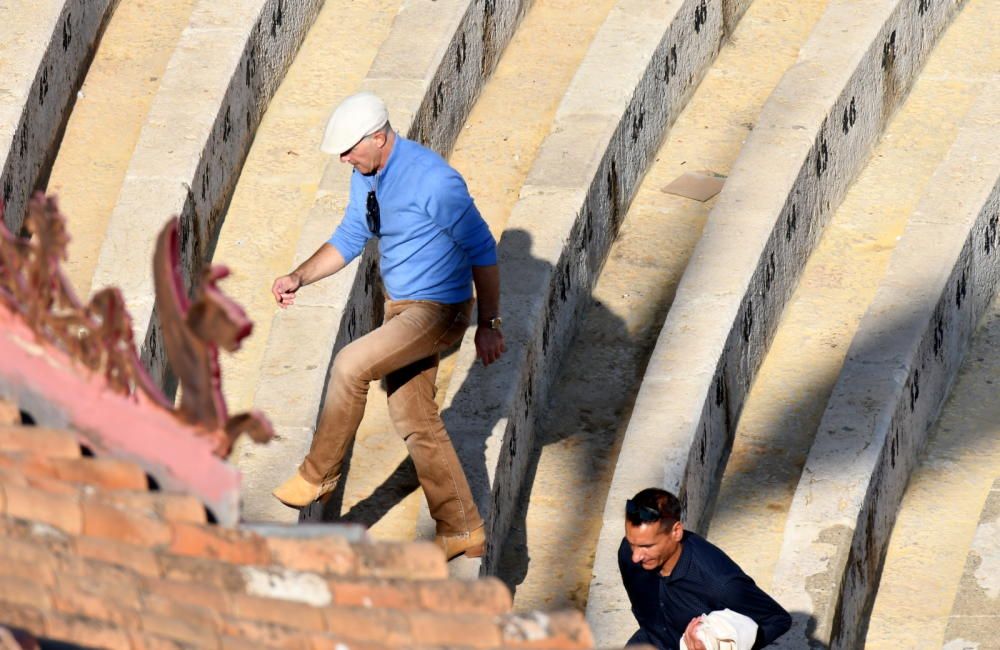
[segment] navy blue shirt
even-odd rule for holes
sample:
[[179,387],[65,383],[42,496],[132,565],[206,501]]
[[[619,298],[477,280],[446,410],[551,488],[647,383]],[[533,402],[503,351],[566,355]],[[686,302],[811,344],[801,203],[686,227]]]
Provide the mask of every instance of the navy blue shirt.
[[676,650],[691,619],[710,612],[727,608],[751,618],[758,624],[758,631],[754,649],[764,647],[786,632],[791,626],[791,617],[780,605],[764,592],[724,552],[695,533],[685,531],[682,540],[682,550],[679,560],[669,576],[661,576],[658,570],[646,570],[631,561],[631,551],[627,539],[623,539],[618,553],[619,567],[640,631],[634,638],[664,649]]

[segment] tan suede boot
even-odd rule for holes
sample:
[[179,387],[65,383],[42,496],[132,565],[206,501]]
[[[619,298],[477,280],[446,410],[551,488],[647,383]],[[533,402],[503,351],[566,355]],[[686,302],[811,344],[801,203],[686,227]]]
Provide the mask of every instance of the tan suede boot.
[[444,553],[447,560],[450,560],[464,553],[467,557],[473,558],[482,556],[485,550],[485,533],[484,526],[480,526],[469,533],[445,536],[441,535],[436,536],[434,541]]
[[306,507],[314,501],[323,497],[333,491],[337,485],[340,475],[335,476],[326,480],[320,485],[316,485],[309,482],[297,471],[296,473],[273,491],[272,495],[288,507],[299,509]]

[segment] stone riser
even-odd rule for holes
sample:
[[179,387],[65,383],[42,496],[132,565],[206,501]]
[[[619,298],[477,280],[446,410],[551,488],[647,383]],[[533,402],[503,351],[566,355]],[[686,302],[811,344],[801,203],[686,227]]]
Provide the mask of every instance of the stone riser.
[[620,535],[620,503],[643,487],[659,484],[678,493],[686,507],[688,527],[703,531],[708,522],[744,400],[804,264],[893,111],[900,104],[935,39],[953,15],[954,6],[868,3],[864,12],[856,3],[832,2],[803,48],[797,65],[788,71],[769,99],[728,180],[688,266],[647,370],[624,442],[607,502],[588,607],[591,624],[600,636],[602,629],[615,629],[629,615],[617,577],[615,551]]
[[33,30],[28,44],[13,37],[0,48],[0,59],[4,60],[2,90],[5,99],[0,109],[0,150],[3,156],[0,177],[0,205],[4,206],[4,223],[14,233],[19,233],[26,213],[28,199],[38,184],[44,168],[50,163],[56,144],[103,26],[119,0],[66,0],[60,10],[54,2],[41,3],[51,6],[32,8],[27,15],[20,13],[3,17],[12,24],[5,28],[17,34],[18,30]]
[[[1000,118],[997,92],[984,92],[970,111],[953,148],[937,172],[901,240],[883,282],[856,335],[820,426],[790,511],[775,580],[775,596],[791,608],[813,614],[819,623],[811,635],[834,648],[852,648],[861,645],[869,616],[896,512],[919,453],[953,382],[980,316],[993,299],[999,274],[997,222],[1000,206],[1000,160],[989,136]],[[794,647],[806,637],[805,622],[799,618],[784,647]],[[956,208],[955,195],[964,199]]]

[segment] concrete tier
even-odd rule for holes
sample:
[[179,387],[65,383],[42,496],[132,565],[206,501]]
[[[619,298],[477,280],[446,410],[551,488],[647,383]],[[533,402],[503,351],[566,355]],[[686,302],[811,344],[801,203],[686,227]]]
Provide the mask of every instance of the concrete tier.
[[110,19],[76,99],[52,167],[46,192],[58,196],[60,208],[67,215],[71,238],[64,270],[73,286],[80,292],[88,291],[110,218],[123,183],[128,165],[171,56],[190,18],[194,0],[175,0],[153,4],[144,0],[121,0]]
[[[476,3],[471,0],[451,0],[432,3],[406,1],[359,88],[374,91],[386,101],[395,129],[443,153],[448,153],[485,79],[491,74],[528,3]],[[311,286],[298,297],[294,308],[276,313],[264,351],[253,404],[271,415],[279,434],[258,461],[291,473],[307,452],[323,400],[327,375],[336,350],[377,325],[381,296],[373,245],[364,255],[335,276]],[[332,158],[325,168],[315,200],[301,228],[293,264],[299,264],[325,242],[342,215],[348,194],[349,169]],[[246,517],[288,521],[295,513],[275,502],[269,494],[274,482],[271,474],[245,492]],[[303,514],[307,518],[321,518],[324,514],[317,508]]]
[[[783,0],[754,0],[665,137],[643,177],[581,315],[575,336],[563,358],[547,403],[535,408],[538,419],[535,448],[523,452],[531,456],[509,535],[503,546],[498,575],[513,587],[517,610],[568,606],[585,607],[605,500],[621,442],[646,364],[685,267],[715,199],[704,202],[667,193],[664,188],[685,171],[709,170],[726,177],[770,92],[798,56],[799,49],[826,6],[826,0],[799,1],[793,6]],[[623,643],[633,629],[628,622],[597,639],[599,645]],[[572,530],[572,543],[567,544],[567,532]]]
[[186,281],[197,277],[211,257],[222,218],[254,134],[267,105],[323,1],[317,0],[287,3],[282,0],[199,0],[170,60],[127,169],[121,191],[109,221],[92,279],[91,292],[112,284],[123,291],[144,362],[157,382],[166,382],[167,372],[158,321],[154,316],[152,278],[147,270],[157,232],[170,215],[180,215],[182,264]]
[[13,233],[18,233],[26,213],[28,198],[40,183],[40,176],[51,161],[56,143],[78,89],[103,25],[118,0],[3,0],[0,4],[0,154],[0,205],[4,206],[4,223]]
[[996,644],[997,627],[1000,622],[1000,479],[996,479],[985,503],[966,559],[959,589],[951,613],[942,648],[949,650],[971,650],[986,649]]
[[496,548],[505,539],[533,448],[536,410],[547,403],[549,389],[594,283],[641,177],[669,124],[674,121],[718,51],[732,23],[724,18],[743,14],[726,3],[698,1],[651,3],[640,0],[619,0],[597,34],[557,110],[552,130],[541,146],[498,244],[508,354],[488,370],[476,364],[471,330],[461,346],[445,403],[445,422],[465,467],[473,492],[489,524],[488,545],[482,569],[491,574],[499,564]]
[[1000,269],[996,224],[1000,203],[1000,158],[995,129],[1000,119],[1000,87],[989,82],[967,115],[952,149],[931,180],[894,253],[886,275],[855,336],[816,435],[792,503],[774,579],[773,595],[796,614],[792,631],[781,641],[782,647],[798,648],[810,637],[836,648],[854,648],[863,638],[895,514],[918,453],[952,383],[977,322],[993,298]]

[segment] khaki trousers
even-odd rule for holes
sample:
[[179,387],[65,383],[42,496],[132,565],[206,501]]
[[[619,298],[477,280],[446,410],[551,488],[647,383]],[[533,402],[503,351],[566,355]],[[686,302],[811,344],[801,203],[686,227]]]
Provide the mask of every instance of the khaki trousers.
[[300,467],[301,474],[309,483],[320,484],[340,474],[344,455],[362,420],[370,382],[386,378],[389,412],[397,432],[406,442],[439,535],[454,535],[470,532],[483,523],[473,500],[464,472],[442,421],[435,401],[436,387],[435,383],[440,353],[458,341],[469,325],[473,300],[451,305],[427,301],[386,301],[384,322],[380,327],[344,347],[336,356],[327,392],[325,405],[309,453]]

